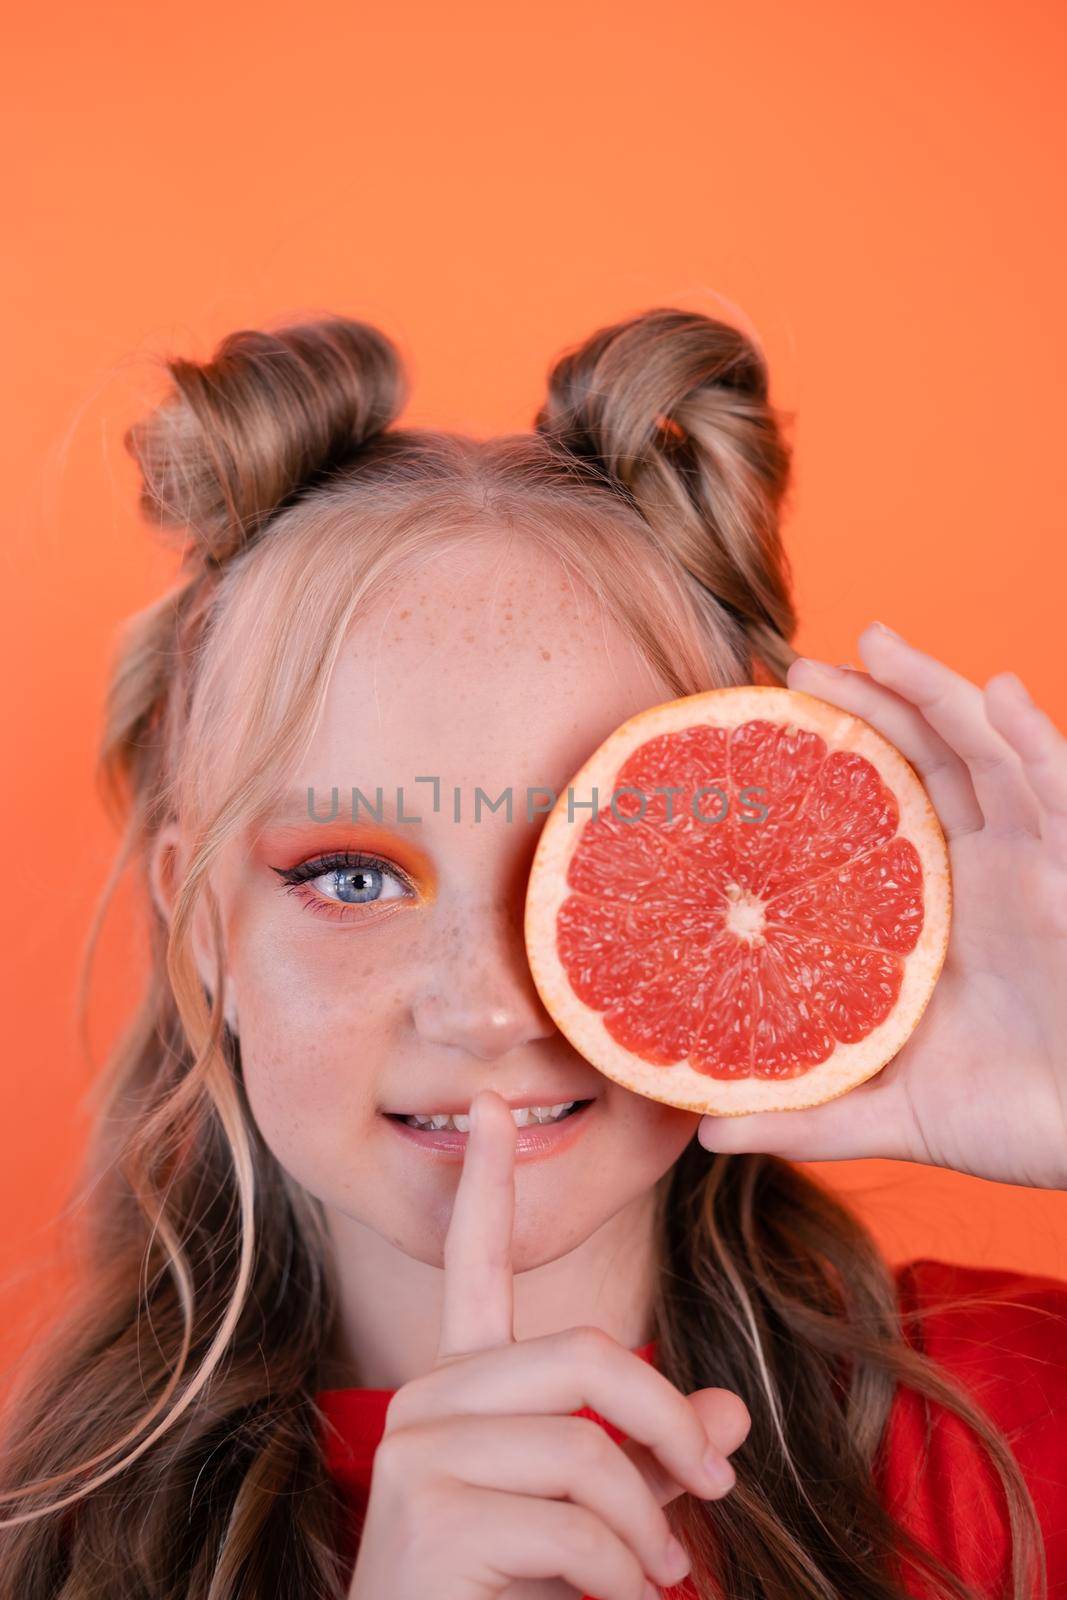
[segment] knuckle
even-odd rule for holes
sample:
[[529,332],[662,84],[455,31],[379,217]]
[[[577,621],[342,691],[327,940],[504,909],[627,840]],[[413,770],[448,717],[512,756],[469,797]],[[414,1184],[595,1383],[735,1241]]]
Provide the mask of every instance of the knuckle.
[[396,1390],[386,1407],[385,1416],[385,1436],[390,1436],[394,1430],[408,1427],[418,1413],[422,1392],[420,1385],[422,1380],[417,1378],[408,1381]]
[[383,1445],[388,1437],[397,1429],[404,1425],[404,1413],[405,1409],[404,1388],[399,1388],[394,1394],[388,1403],[385,1411]]
[[1040,838],[1040,823],[1027,818],[1017,817],[1004,817],[986,821],[983,831],[992,839],[1007,841],[1016,841],[1022,839],[1034,840]]
[[405,1551],[405,1558],[414,1569],[438,1570],[446,1539],[457,1536],[462,1528],[462,1486],[446,1475],[429,1470],[422,1454],[425,1441],[416,1429],[404,1429],[379,1444],[374,1457],[373,1478],[374,1491],[382,1498],[392,1533]]
[[374,1463],[375,1476],[387,1484],[405,1483],[410,1485],[414,1481],[416,1466],[425,1459],[427,1442],[424,1433],[416,1427],[399,1427],[382,1438],[375,1452]]
[[1007,752],[992,750],[980,750],[970,756],[969,763],[972,769],[977,772],[994,774],[1008,766],[1009,757]]
[[604,1359],[615,1346],[615,1341],[603,1330],[593,1325],[579,1325],[567,1330],[566,1337],[569,1348],[573,1356],[582,1361],[599,1361]]
[[584,1563],[595,1557],[602,1547],[603,1537],[599,1523],[591,1513],[579,1506],[562,1502],[558,1534],[565,1551],[571,1556]]
[[428,1573],[440,1573],[443,1561],[447,1566],[450,1551],[462,1547],[466,1536],[466,1527],[462,1490],[449,1480],[434,1479],[423,1483],[416,1505],[411,1503],[404,1527],[400,1530],[407,1560],[417,1569]]
[[571,1423],[571,1449],[579,1464],[587,1470],[600,1468],[608,1458],[610,1452],[614,1452],[617,1448],[610,1440],[599,1423],[587,1418],[572,1418]]

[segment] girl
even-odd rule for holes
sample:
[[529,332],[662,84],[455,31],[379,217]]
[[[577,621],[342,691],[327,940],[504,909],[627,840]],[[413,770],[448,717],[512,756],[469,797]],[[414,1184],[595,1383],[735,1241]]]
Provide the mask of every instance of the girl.
[[[557,362],[533,433],[481,441],[395,425],[406,395],[397,351],[374,327],[337,318],[229,337],[207,364],[171,360],[172,393],[128,435],[152,521],[184,530],[184,582],[132,621],[112,676],[100,770],[126,825],[118,869],[135,862],[149,914],[152,981],[103,1085],[87,1174],[84,1289],[9,1399],[3,1443],[2,1600],[536,1600],[637,1600],[668,1585],[705,1600],[901,1600],[905,1596],[1031,1599],[1067,1589],[1067,1461],[1054,1418],[1067,1401],[1067,1282],[921,1259],[893,1273],[856,1217],[791,1160],[876,1154],[932,1162],[1005,1182],[1066,1186],[1067,749],[1051,721],[1002,673],[983,690],[877,627],[861,635],[866,670],[833,677],[795,658],[789,574],[778,531],[791,462],[759,349],[735,328],[699,315],[659,309],[602,330]],[[543,813],[521,804],[538,787],[560,791],[598,742],[640,708],[711,687],[762,679],[806,688],[864,716],[894,741],[925,779],[951,844],[956,913],[945,971],[912,1040],[871,1083],[813,1112],[704,1120],[620,1089],[570,1048],[538,1001],[521,948],[525,882]],[[412,1118],[458,1112],[459,1139],[419,1132]],[[521,798],[473,820],[474,789]]]

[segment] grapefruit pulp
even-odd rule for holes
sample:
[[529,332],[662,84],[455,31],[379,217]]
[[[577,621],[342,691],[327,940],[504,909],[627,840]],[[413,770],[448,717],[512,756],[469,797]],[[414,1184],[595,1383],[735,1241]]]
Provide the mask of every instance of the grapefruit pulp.
[[680,1108],[723,1115],[814,1106],[843,1093],[877,1073],[905,1043],[928,1003],[944,962],[951,915],[951,876],[945,836],[920,778],[898,749],[862,718],[807,693],[778,686],[746,685],[712,690],[646,709],[618,727],[589,758],[554,804],[537,843],[527,887],[524,932],[530,970],[542,1001],[565,1036],[602,1074],[633,1091]]

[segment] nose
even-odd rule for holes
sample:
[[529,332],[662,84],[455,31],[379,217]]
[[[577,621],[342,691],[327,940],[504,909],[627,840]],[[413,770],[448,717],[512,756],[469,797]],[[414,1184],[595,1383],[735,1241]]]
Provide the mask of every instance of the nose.
[[502,907],[473,907],[443,932],[439,943],[440,959],[431,963],[424,987],[412,1007],[416,1033],[426,1043],[453,1047],[488,1061],[557,1033],[556,1025],[540,999],[530,973],[521,930],[521,918]]

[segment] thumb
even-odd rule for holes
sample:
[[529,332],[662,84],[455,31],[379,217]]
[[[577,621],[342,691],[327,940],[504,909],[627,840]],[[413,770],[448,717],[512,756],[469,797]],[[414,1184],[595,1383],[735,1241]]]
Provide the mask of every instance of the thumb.
[[878,1076],[820,1105],[804,1109],[750,1113],[736,1116],[703,1115],[697,1129],[697,1140],[707,1151],[725,1154],[766,1153],[797,1161],[869,1158],[913,1159],[906,1134],[907,1119],[899,1114],[901,1096],[896,1075],[886,1078],[887,1067]]
[[704,1425],[709,1444],[728,1457],[743,1443],[751,1428],[751,1416],[743,1400],[734,1391],[719,1387],[710,1387],[691,1392],[688,1398]]
[[[738,1448],[749,1432],[751,1420],[747,1407],[735,1392],[719,1387],[710,1387],[691,1392],[687,1397],[703,1424],[709,1444],[726,1456]],[[687,1490],[687,1486],[677,1481],[665,1468],[660,1460],[648,1447],[636,1440],[627,1439],[619,1445],[642,1473],[659,1505],[666,1505]]]

